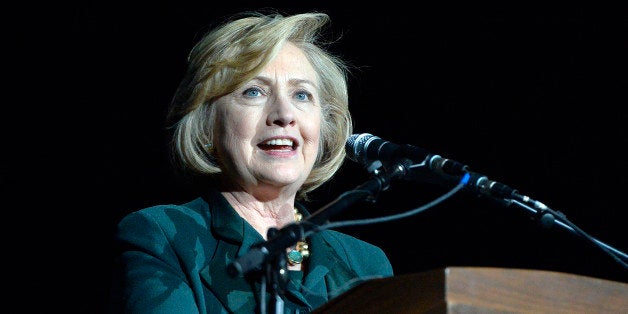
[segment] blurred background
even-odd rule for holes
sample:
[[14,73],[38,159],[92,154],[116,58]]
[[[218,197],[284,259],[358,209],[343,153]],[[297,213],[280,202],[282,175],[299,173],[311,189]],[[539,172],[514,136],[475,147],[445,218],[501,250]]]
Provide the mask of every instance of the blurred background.
[[[350,107],[355,123],[355,133],[370,133],[397,144],[411,144],[465,164],[474,171],[505,184],[561,213],[591,236],[625,253],[628,249],[624,195],[627,186],[627,100],[628,10],[600,5],[529,6],[433,5],[381,5],[317,4],[297,6],[278,3],[262,6],[241,1],[222,4],[182,2],[134,4],[105,1],[87,1],[65,4],[22,4],[4,12],[13,19],[4,27],[6,92],[2,128],[3,145],[0,163],[4,218],[3,257],[13,284],[8,285],[21,309],[60,309],[66,312],[97,313],[106,311],[111,255],[110,241],[114,226],[124,214],[155,204],[185,202],[198,194],[175,175],[167,159],[167,140],[164,124],[165,110],[185,70],[187,53],[204,32],[238,11],[274,8],[286,14],[320,10],[332,16],[327,38],[341,38],[329,48],[355,66],[350,79]],[[471,194],[459,193],[437,206],[403,220],[337,229],[383,247],[398,275],[452,266],[477,266],[549,270],[627,282],[627,270],[590,243],[559,228],[542,228],[526,211],[515,206],[505,206]],[[338,221],[391,215],[419,207],[449,191],[449,187],[399,179],[374,202],[351,207],[334,219]],[[313,212],[369,179],[366,169],[348,160],[335,178],[315,192],[309,207]]]

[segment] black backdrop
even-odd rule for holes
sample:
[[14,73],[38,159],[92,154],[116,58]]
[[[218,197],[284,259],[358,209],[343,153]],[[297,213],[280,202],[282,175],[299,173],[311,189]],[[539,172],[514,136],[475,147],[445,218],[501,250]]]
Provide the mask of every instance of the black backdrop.
[[[296,7],[276,4],[284,14],[315,10],[331,14],[331,34],[343,38],[330,48],[357,67],[350,78],[350,105],[355,121],[355,133],[368,132],[395,143],[409,143],[469,165],[472,170],[510,186],[560,212],[593,237],[626,253],[627,248],[623,193],[626,187],[627,55],[628,12],[620,7],[562,6],[398,6],[316,5]],[[10,290],[27,299],[19,304],[25,308],[56,308],[85,313],[104,312],[109,282],[110,238],[114,225],[125,213],[158,203],[180,203],[196,194],[174,176],[166,156],[166,141],[163,122],[165,110],[184,71],[186,55],[201,33],[232,13],[261,7],[247,4],[222,5],[177,3],[145,5],[87,1],[71,5],[24,5],[6,12],[16,19],[6,27],[8,83],[3,118],[2,190],[5,195],[4,261],[10,262],[10,275],[17,280]],[[554,270],[626,282],[626,271],[599,250],[559,229],[541,229],[522,209],[497,205],[471,195],[459,194],[435,207],[404,220],[341,230],[381,246],[389,256],[398,275],[448,266],[491,266]],[[384,216],[418,207],[448,191],[444,187],[400,180],[383,192],[376,203],[348,209],[335,220]],[[349,161],[334,179],[315,193],[310,209],[318,209],[368,179],[367,172]]]

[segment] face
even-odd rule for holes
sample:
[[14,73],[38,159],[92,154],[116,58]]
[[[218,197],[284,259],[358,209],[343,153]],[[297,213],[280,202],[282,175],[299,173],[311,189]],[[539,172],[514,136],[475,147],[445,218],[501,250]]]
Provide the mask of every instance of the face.
[[241,187],[250,192],[286,190],[294,194],[308,176],[317,157],[320,134],[322,111],[319,97],[318,76],[302,51],[292,44],[287,43],[273,60],[253,79],[237,90],[216,100],[216,126],[214,140],[221,165],[225,174],[230,177]]

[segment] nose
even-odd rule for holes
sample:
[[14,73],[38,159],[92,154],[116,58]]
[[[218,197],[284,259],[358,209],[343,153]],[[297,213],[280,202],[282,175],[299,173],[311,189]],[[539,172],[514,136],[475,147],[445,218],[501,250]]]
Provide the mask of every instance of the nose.
[[295,109],[291,103],[289,97],[283,96],[278,96],[273,99],[270,105],[270,109],[268,114],[266,123],[268,126],[277,125],[283,127],[295,124]]

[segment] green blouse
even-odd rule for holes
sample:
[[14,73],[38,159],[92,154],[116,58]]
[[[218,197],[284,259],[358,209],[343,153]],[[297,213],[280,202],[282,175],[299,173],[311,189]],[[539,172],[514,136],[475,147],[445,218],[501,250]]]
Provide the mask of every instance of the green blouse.
[[[222,195],[217,191],[211,191],[208,195],[200,197],[182,205],[160,205],[147,208],[131,213],[121,220],[115,234],[115,253],[111,307],[112,313],[259,313],[260,281],[254,272],[241,277],[231,277],[225,270],[232,260],[246,253],[254,245],[263,241],[262,237],[253,227],[240,217]],[[283,297],[285,313],[307,313],[362,282],[370,279],[393,276],[392,264],[380,248],[351,236],[332,230],[326,230],[311,235],[308,239],[311,252],[305,272],[289,272],[289,280]],[[266,296],[266,307],[274,306]],[[299,210],[308,213],[299,203]]]

